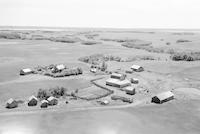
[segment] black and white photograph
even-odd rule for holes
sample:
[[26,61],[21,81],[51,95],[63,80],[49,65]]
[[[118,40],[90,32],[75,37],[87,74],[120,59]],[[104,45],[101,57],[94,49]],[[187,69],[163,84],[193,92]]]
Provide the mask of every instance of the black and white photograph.
[[0,134],[200,134],[200,0],[195,0],[0,0]]

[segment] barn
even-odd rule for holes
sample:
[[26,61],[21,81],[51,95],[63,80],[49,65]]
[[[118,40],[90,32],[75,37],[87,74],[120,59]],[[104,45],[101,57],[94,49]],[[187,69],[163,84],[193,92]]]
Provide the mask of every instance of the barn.
[[57,105],[58,101],[55,97],[51,96],[47,99],[49,105],[51,106],[56,105]]
[[164,92],[157,95],[153,97],[152,98],[151,102],[161,104],[163,103],[171,100],[174,99],[174,94],[170,91],[166,91],[168,92]]
[[124,74],[116,73],[112,73],[111,76],[111,78],[115,79],[124,80],[125,79],[125,75]]
[[48,106],[48,101],[46,100],[42,100],[41,103],[40,107],[43,108],[47,108]]
[[126,79],[124,80],[122,80],[110,78],[107,80],[106,81],[106,85],[113,86],[114,87],[123,88],[131,85],[130,81]]
[[144,68],[138,65],[132,65],[131,68],[133,71],[140,72],[144,71]]
[[11,98],[6,102],[6,108],[10,108],[9,109],[18,107],[18,105],[17,101]]
[[125,87],[124,90],[126,93],[126,94],[133,95],[136,93],[135,90],[136,89],[132,86],[127,86],[129,87]]
[[34,96],[33,95],[29,97],[28,102],[28,106],[36,106],[38,101],[38,99]]
[[20,71],[20,75],[25,75],[33,73],[33,71],[29,68],[25,68],[27,69],[21,69]]

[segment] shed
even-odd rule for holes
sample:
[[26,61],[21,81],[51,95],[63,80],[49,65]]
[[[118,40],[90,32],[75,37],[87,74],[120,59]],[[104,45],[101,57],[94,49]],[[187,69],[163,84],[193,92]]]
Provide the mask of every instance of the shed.
[[131,83],[136,84],[140,83],[139,82],[139,80],[135,78],[131,78],[130,82],[131,80]]
[[42,100],[41,102],[41,106],[39,107],[43,108],[47,108],[48,106],[48,101],[46,100]]
[[108,105],[109,103],[109,101],[107,100],[102,100],[98,102],[102,105]]
[[144,68],[138,65],[132,65],[131,68],[133,71],[140,72],[144,71]]
[[20,75],[25,75],[33,73],[33,71],[29,68],[25,68],[27,69],[21,69],[20,71]]
[[38,99],[34,96],[33,95],[29,97],[28,102],[28,106],[36,106],[38,101]]
[[18,105],[17,101],[11,98],[6,102],[6,108],[10,108],[9,109],[18,107]]
[[126,79],[124,80],[122,80],[110,78],[106,80],[106,85],[112,86],[120,88],[126,87],[131,85],[130,81]]
[[116,73],[112,73],[111,76],[111,78],[115,79],[124,80],[126,76],[124,74]]
[[174,94],[170,91],[166,91],[168,92],[164,92],[157,95],[153,97],[152,98],[151,102],[158,103],[158,104],[162,104],[163,103],[171,100],[174,99]]
[[135,93],[135,87],[131,86],[127,86],[129,87],[125,87],[124,90],[127,94],[134,95]]
[[56,105],[57,105],[58,101],[55,97],[51,96],[47,99],[49,105],[51,106]]

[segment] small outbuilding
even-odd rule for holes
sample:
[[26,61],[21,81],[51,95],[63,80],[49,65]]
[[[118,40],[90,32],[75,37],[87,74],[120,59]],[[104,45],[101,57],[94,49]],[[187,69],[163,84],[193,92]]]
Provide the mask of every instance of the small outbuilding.
[[18,105],[17,101],[11,98],[6,102],[6,108],[10,108],[9,109],[18,107]]
[[114,79],[125,80],[126,76],[126,75],[118,73],[113,73],[110,75],[112,76],[110,77]]
[[58,103],[58,101],[55,97],[51,96],[47,99],[49,105],[51,106],[59,104]]
[[102,105],[108,105],[109,103],[109,101],[107,100],[102,100],[98,102]]
[[110,79],[106,80],[106,85],[113,86],[114,87],[123,88],[131,85],[130,81],[126,79],[124,80],[115,79],[113,78],[108,78]]
[[127,86],[129,87],[125,87],[124,90],[126,93],[126,94],[133,95],[137,92],[135,92],[135,87],[131,86]]
[[47,108],[48,106],[48,101],[46,100],[42,100],[41,103],[40,107],[43,108]]
[[174,94],[170,91],[166,91],[168,92],[164,92],[157,95],[153,97],[152,98],[151,102],[161,104],[163,103],[171,100],[174,99]]
[[27,75],[33,73],[33,70],[29,69],[31,68],[27,68],[25,69],[21,69],[20,71],[20,75]]
[[132,65],[131,68],[133,71],[140,72],[144,71],[144,68],[138,65]]
[[38,102],[38,99],[34,96],[33,95],[29,97],[28,102],[28,106],[36,106]]
[[130,82],[131,80],[131,83],[136,84],[140,83],[139,82],[139,80],[135,78],[131,78]]

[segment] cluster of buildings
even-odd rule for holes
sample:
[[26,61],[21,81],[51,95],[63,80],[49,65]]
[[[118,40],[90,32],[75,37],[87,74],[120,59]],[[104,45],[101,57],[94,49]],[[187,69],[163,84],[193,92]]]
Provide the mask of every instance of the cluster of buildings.
[[[49,69],[53,72],[60,72],[65,69],[66,69],[66,66],[63,64],[59,64],[57,65],[53,65],[48,67],[47,69]],[[29,68],[24,68],[26,69],[21,69],[20,71],[20,75],[26,75],[34,73],[35,71]],[[41,68],[38,70],[36,71],[41,71],[42,69]]]
[[[57,105],[58,103],[58,101],[55,97],[51,96],[46,100],[42,100],[41,103],[40,107],[43,108],[47,108],[49,106]],[[7,108],[9,109],[18,107],[18,101],[15,100],[11,98],[6,102],[6,108]],[[39,102],[38,98],[32,95],[32,97],[31,95],[28,99],[28,101],[27,105],[30,106],[37,106],[37,105]]]
[[[109,79],[106,80],[106,85],[112,86],[115,87],[122,89],[123,87],[123,92],[124,90],[127,94],[132,95],[136,94],[135,87],[130,85],[134,84],[138,84],[139,82],[140,81],[136,78],[131,78],[130,80],[126,79],[126,75],[124,74],[116,73],[112,73]],[[162,104],[163,103],[171,100],[174,99],[174,94],[170,91],[166,91],[168,92],[164,92],[156,95],[152,97],[151,102],[159,104]],[[127,73],[131,73],[135,71],[136,72],[140,72],[144,71],[144,68],[138,65],[132,65],[130,69]],[[119,97],[118,97],[118,98],[122,99]]]

